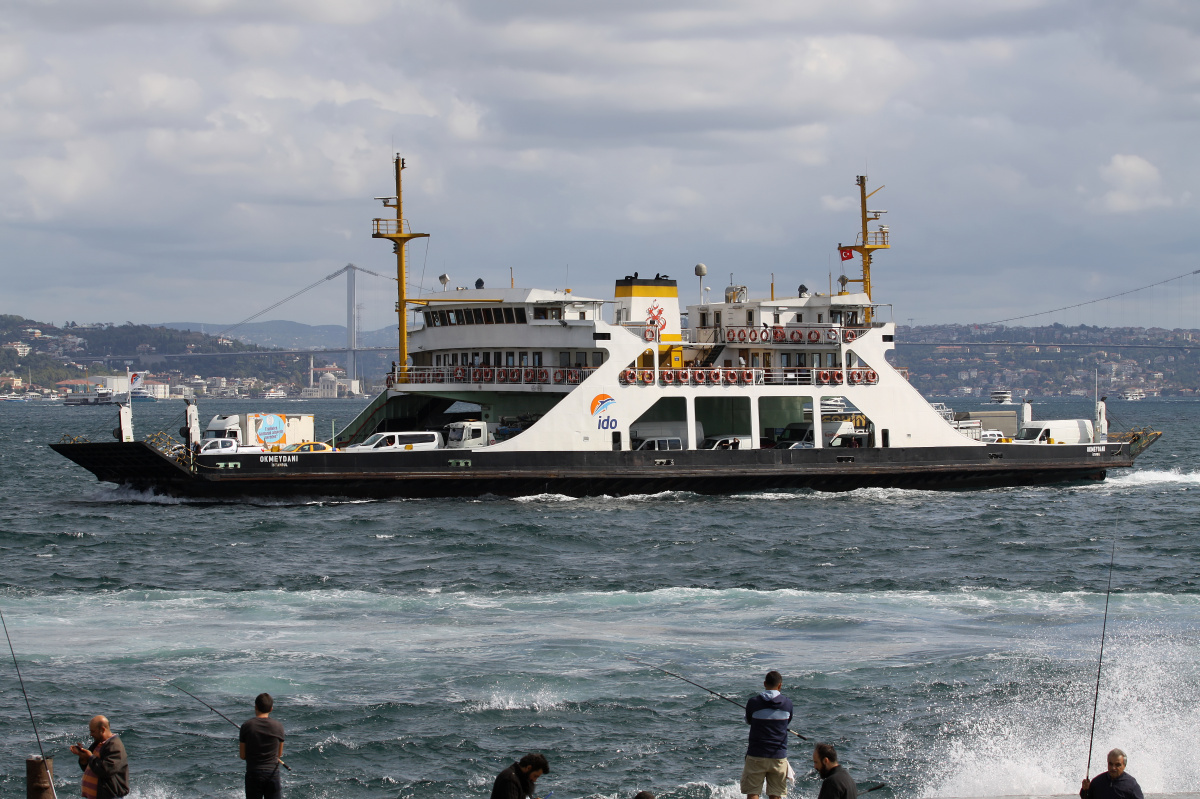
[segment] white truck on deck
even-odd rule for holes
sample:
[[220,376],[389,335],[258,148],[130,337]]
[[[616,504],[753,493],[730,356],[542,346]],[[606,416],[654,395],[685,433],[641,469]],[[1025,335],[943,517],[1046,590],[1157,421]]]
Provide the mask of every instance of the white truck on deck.
[[310,414],[245,413],[214,416],[203,433],[202,447],[207,439],[236,439],[240,446],[252,448],[256,451],[260,448],[273,451],[291,444],[314,440],[314,416]]

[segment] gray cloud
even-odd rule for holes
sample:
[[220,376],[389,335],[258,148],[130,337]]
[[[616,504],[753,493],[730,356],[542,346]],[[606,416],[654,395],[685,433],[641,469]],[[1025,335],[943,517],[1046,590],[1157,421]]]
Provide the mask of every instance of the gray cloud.
[[[390,152],[406,155],[406,215],[433,239],[412,246],[415,280],[449,270],[457,282],[506,283],[510,266],[522,285],[563,285],[569,268],[574,290],[608,296],[612,279],[635,269],[684,277],[697,260],[764,293],[773,272],[780,285],[819,285],[842,270],[833,246],[854,236],[853,176],[867,170],[889,215],[895,249],[877,259],[876,298],[923,322],[998,318],[1128,287],[1141,276],[1167,276],[1193,268],[1196,165],[1191,153],[1200,91],[1200,11],[1182,2],[1087,3],[1050,0],[807,3],[619,2],[588,6],[541,1],[456,3],[181,0],[174,2],[14,2],[0,37],[0,230],[5,310],[47,319],[159,320],[173,314],[233,322],[350,261],[384,272],[391,252],[369,238],[369,218],[383,213],[370,197],[390,193]],[[292,319],[337,323],[345,307],[335,288],[288,307]],[[383,284],[363,299],[366,326],[388,324],[392,300]]]

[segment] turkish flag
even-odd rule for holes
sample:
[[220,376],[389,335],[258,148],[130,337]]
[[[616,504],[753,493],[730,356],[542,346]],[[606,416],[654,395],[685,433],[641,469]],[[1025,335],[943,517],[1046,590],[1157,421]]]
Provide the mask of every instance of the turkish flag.
[[849,248],[843,248],[840,252],[842,261],[851,260],[854,256],[854,251]]

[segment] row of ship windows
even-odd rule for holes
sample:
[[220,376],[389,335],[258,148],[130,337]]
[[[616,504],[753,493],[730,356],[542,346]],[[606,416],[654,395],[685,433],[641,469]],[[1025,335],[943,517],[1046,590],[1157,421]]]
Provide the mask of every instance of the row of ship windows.
[[[469,352],[434,353],[432,357],[432,366],[533,367],[548,367],[555,354],[538,351],[511,351]],[[557,351],[557,368],[576,368],[599,367],[604,361],[604,351]]]
[[[853,326],[858,324],[858,311],[830,311],[828,315],[830,324]],[[710,315],[712,322],[711,326],[719,328],[723,326],[721,311],[705,312],[701,311],[698,316],[698,327],[703,328],[709,327]],[[791,313],[792,319],[783,319],[784,314],[775,312],[771,323],[777,325],[786,323],[799,324],[804,324],[804,313]],[[746,309],[745,314],[745,326],[752,326],[756,324],[754,310]],[[815,324],[825,324],[825,313],[816,313]],[[726,324],[734,325],[738,324],[732,318],[728,318]]]
[[[555,354],[538,351],[503,351],[465,352],[423,354],[433,362],[418,365],[449,366],[541,367],[550,365]],[[836,352],[820,353],[788,352],[759,354],[755,352],[750,354],[750,363],[739,363],[738,366],[765,367],[838,368],[842,366]],[[575,368],[598,367],[604,363],[604,351],[557,351],[557,368]],[[853,368],[859,365],[859,359],[852,353],[848,353],[846,366]],[[735,366],[731,358],[724,362],[724,366]]]
[[[463,325],[503,324],[526,324],[528,319],[525,307],[471,307],[458,309],[428,310],[423,312],[426,327],[441,327]],[[532,309],[532,320],[562,321],[566,313],[562,307],[536,307]],[[579,311],[577,319],[584,320],[588,319],[586,311]]]

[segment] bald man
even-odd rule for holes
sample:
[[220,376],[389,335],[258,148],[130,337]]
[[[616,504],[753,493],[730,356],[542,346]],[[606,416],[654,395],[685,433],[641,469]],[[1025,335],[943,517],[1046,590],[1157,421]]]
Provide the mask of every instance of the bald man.
[[89,731],[94,743],[89,749],[81,743],[71,745],[70,751],[78,756],[80,766],[83,771],[82,786],[82,796],[86,799],[111,799],[129,794],[128,769],[128,759],[122,742],[111,730],[109,721],[104,715],[97,715],[89,721]]

